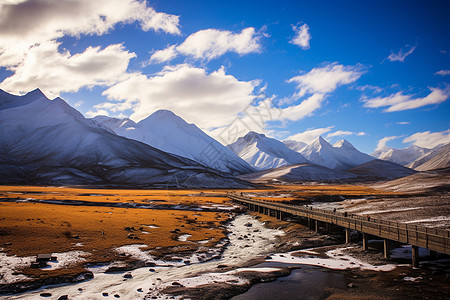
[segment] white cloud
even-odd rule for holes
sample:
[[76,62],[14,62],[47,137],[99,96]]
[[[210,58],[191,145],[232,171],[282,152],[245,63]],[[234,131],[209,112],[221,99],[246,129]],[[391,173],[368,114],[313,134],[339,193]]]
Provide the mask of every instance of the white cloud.
[[385,137],[379,140],[376,148],[375,151],[382,150],[386,149],[387,147],[386,145],[388,141],[394,140],[400,138],[399,136],[387,136],[389,137]]
[[261,82],[257,81],[240,81],[232,75],[227,75],[223,67],[209,74],[203,69],[184,64],[171,67],[165,67],[163,71],[151,77],[138,73],[132,74],[125,80],[111,87],[102,93],[112,101],[94,107],[98,109],[106,109],[116,112],[132,108],[133,114],[129,117],[135,121],[140,121],[158,109],[168,109],[179,115],[188,122],[192,122],[204,129],[215,127],[225,126],[231,123],[237,114],[250,105],[255,98],[254,89]]
[[161,63],[169,61],[178,55],[175,47],[177,46],[173,45],[165,49],[156,51],[151,57],[150,59],[150,63]]
[[325,128],[309,129],[301,133],[296,134],[288,137],[287,140],[294,140],[303,142],[308,144],[312,142],[318,137],[330,131],[331,131],[334,126],[330,126]]
[[[415,46],[413,47],[408,47],[406,44],[405,48],[405,52],[404,53],[404,49],[400,49],[398,53],[391,52],[391,54],[386,58],[388,59],[392,62],[393,61],[397,61],[404,62],[405,58],[409,55],[413,53],[416,48]],[[407,49],[409,50],[406,50]]]
[[309,27],[306,23],[301,26],[292,25],[292,28],[295,33],[295,34],[293,38],[290,42],[291,43],[299,46],[303,49],[306,50],[310,48],[310,42],[311,36],[309,31]]
[[80,100],[81,101],[78,101],[72,106],[76,107],[80,107],[83,103],[84,105],[84,101]]
[[156,63],[168,61],[179,55],[187,56],[196,59],[203,59],[210,60],[221,56],[228,52],[233,52],[242,55],[253,53],[259,53],[261,50],[261,45],[260,40],[265,35],[261,32],[256,32],[254,28],[250,27],[244,29],[239,33],[234,33],[230,31],[214,29],[207,29],[196,32],[187,37],[183,43],[177,46],[173,45],[165,49],[155,52],[150,59],[150,62],[156,62]]
[[444,76],[449,75],[450,75],[450,70],[441,70],[439,71],[433,74],[438,75]]
[[417,146],[428,148],[433,148],[439,145],[443,144],[450,143],[450,129],[445,131],[439,132],[432,132],[428,131],[422,132],[418,132],[404,139],[402,143],[411,143]]
[[113,84],[125,74],[130,60],[136,54],[126,51],[122,45],[111,45],[102,50],[98,47],[89,47],[79,54],[72,54],[64,49],[60,49],[61,43],[57,40],[64,36],[102,35],[114,29],[117,24],[126,24],[138,22],[142,30],[162,31],[174,34],[180,34],[178,16],[157,12],[152,8],[147,6],[146,1],[128,0],[90,0],[68,1],[38,0],[0,2],[0,66],[14,73],[0,84],[2,88],[12,93],[22,93],[38,87],[55,97],[61,92],[75,92],[82,86],[108,85]]
[[78,37],[83,34],[91,34],[102,35],[113,29],[116,24],[120,23],[124,24],[138,22],[144,31],[152,30],[165,32],[173,34],[180,34],[178,16],[157,12],[152,8],[147,6],[146,1],[126,0],[99,0],[93,1],[89,0],[69,1],[37,0],[30,0],[13,3],[0,3],[0,65],[6,67],[14,66],[20,64],[23,60],[31,46],[60,38],[65,35]]
[[356,89],[360,91],[372,90],[372,91],[376,93],[380,93],[384,90],[383,89],[377,86],[369,85],[366,85],[362,86],[357,86]]
[[411,122],[401,121],[400,122],[396,122],[396,124],[401,125],[407,125],[411,124]]
[[3,81],[0,85],[1,88],[9,92],[19,94],[27,92],[38,87],[50,95],[55,96],[62,92],[77,92],[82,86],[110,85],[123,78],[131,58],[136,55],[125,50],[123,46],[119,44],[111,45],[102,50],[100,47],[89,47],[82,53],[71,55],[69,51],[58,52],[59,43],[54,41],[37,45],[30,48],[23,62],[16,67],[12,68],[14,74]]
[[383,111],[388,112],[401,111],[405,110],[418,108],[423,106],[442,103],[448,99],[450,94],[449,89],[430,88],[431,93],[424,97],[413,98],[415,95],[405,95],[401,92],[385,97],[380,97],[369,99],[361,99],[365,102],[364,106],[372,108],[389,107]]
[[314,68],[306,74],[294,77],[288,80],[289,83],[294,83],[297,85],[298,91],[295,96],[298,98],[303,96],[308,93],[319,93],[323,94],[333,92],[337,87],[355,82],[363,74],[362,67],[358,65],[356,66],[344,66],[334,62],[323,67],[318,68]]
[[358,132],[346,131],[338,130],[338,131],[331,133],[330,133],[325,137],[328,139],[332,137],[341,136],[345,136],[352,135],[363,136],[367,134],[364,132]]
[[305,118],[303,117],[311,116],[314,111],[320,108],[325,98],[324,94],[314,94],[309,97],[301,102],[300,104],[287,107],[281,109],[282,113],[282,118],[292,121],[296,121]]

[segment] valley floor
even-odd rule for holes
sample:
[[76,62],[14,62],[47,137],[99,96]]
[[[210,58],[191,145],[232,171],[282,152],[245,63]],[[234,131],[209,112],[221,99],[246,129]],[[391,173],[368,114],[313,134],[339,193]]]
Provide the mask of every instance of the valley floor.
[[[48,292],[54,295],[70,294],[70,299],[103,299],[106,292],[110,297],[160,297],[186,295],[196,299],[225,299],[244,292],[257,282],[276,280],[281,276],[294,276],[294,271],[302,265],[311,265],[338,270],[344,275],[341,284],[324,287],[328,292],[322,297],[341,298],[377,295],[376,290],[398,296],[407,291],[445,289],[449,287],[442,283],[448,279],[448,260],[420,271],[397,265],[407,262],[399,255],[397,261],[384,261],[377,250],[377,242],[373,240],[370,253],[362,253],[356,245],[350,247],[343,245],[341,233],[318,235],[296,221],[286,222],[265,216],[240,214],[242,208],[230,202],[226,195],[230,190],[137,190],[90,189],[70,187],[0,186],[0,292],[17,294],[5,296],[9,299],[25,299]],[[366,186],[306,184],[286,186],[272,186],[265,189],[236,191],[252,197],[274,201],[289,201],[296,204],[321,205],[331,209],[335,207],[362,214],[375,214],[379,217],[396,218],[437,227],[449,228],[449,199],[440,191],[431,195],[415,195]],[[58,259],[44,268],[34,269],[29,266],[37,254],[53,253]],[[37,290],[40,286],[65,282],[73,285],[61,287],[53,287]],[[244,268],[258,263],[269,264],[269,267]],[[130,277],[122,278],[130,270]],[[398,249],[399,254],[409,249]],[[83,281],[93,276],[93,280]]]

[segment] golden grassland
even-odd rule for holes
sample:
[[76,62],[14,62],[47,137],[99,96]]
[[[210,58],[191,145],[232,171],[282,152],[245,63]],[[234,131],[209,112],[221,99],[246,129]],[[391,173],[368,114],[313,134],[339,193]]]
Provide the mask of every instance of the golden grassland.
[[[223,204],[230,200],[225,196],[226,192],[247,193],[254,194],[256,199],[263,199],[277,201],[302,200],[307,198],[328,195],[356,196],[375,195],[387,195],[396,193],[377,190],[366,186],[350,185],[285,185],[283,186],[270,186],[266,189],[228,190],[213,189],[193,190],[135,190],[113,189],[94,189],[63,187],[16,186],[0,186],[0,198],[31,198],[45,200],[71,200],[97,202],[128,203],[139,203],[168,204],[172,205],[179,204],[184,204],[188,205],[209,203],[216,204]],[[272,197],[280,195],[284,197]]]
[[[225,204],[229,201],[225,192],[248,193],[257,198],[275,201],[300,200],[310,197],[327,195],[362,196],[388,193],[363,186],[341,185],[291,185],[289,186],[270,186],[265,189],[243,190],[145,190],[99,189],[68,187],[10,186],[0,186],[0,198],[28,198],[59,201],[72,200],[99,202],[98,206],[81,206],[22,202],[0,202],[0,246],[7,255],[32,256],[42,253],[54,253],[78,250],[88,252],[86,262],[103,263],[117,260],[130,261],[132,258],[120,256],[114,249],[121,246],[133,244],[144,244],[148,246],[142,249],[157,257],[173,253],[197,251],[201,247],[213,247],[227,235],[221,222],[229,221],[229,212],[212,212],[184,210],[125,208],[102,206],[102,202],[125,203],[148,203],[174,205],[181,204],[196,206],[216,204]],[[69,268],[49,271],[28,268],[21,271],[36,278],[43,278],[51,276],[76,274],[84,269],[81,263]],[[191,235],[187,241],[179,241],[178,237],[183,234]],[[262,220],[271,219],[274,225],[281,221],[263,215]],[[196,243],[207,240],[204,244]],[[294,229],[291,225],[285,228]]]
[[[26,256],[32,256],[42,253],[58,253],[76,250],[81,250],[90,253],[85,259],[89,262],[101,263],[117,260],[130,260],[119,255],[114,249],[123,245],[136,244],[145,244],[149,246],[141,250],[148,250],[156,257],[174,252],[193,251],[197,250],[200,244],[195,241],[209,240],[201,246],[212,247],[226,235],[220,227],[220,221],[227,219],[227,215],[215,212],[202,212],[167,210],[134,209],[101,207],[95,207],[22,203],[0,203],[0,238],[7,255]],[[24,273],[30,275],[44,276],[70,274],[82,271],[81,263],[66,270],[50,271],[27,268]],[[176,239],[182,234],[192,234],[188,241],[180,241]],[[144,225],[150,225],[158,228],[152,228]],[[170,232],[179,229],[176,233]]]

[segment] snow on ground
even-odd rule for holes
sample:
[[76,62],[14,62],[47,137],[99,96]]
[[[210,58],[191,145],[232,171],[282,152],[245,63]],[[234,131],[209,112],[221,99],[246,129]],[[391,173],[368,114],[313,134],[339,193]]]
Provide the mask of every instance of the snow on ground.
[[[30,266],[32,262],[36,261],[36,256],[21,257],[13,256],[8,256],[4,253],[0,252],[0,283],[12,283],[24,280],[29,278],[24,275],[15,273],[18,272],[22,269]],[[57,257],[57,261],[52,261],[48,262],[48,266],[41,269],[44,270],[51,270],[63,268],[86,260],[82,257],[90,254],[82,251],[69,251],[71,252],[57,253],[52,254]]]
[[[358,268],[363,270],[386,271],[392,271],[396,266],[392,264],[388,264],[377,266],[362,261],[347,254],[344,254],[345,250],[353,248],[354,247],[348,247],[346,248],[339,248],[328,251],[325,254],[330,258],[320,258],[310,255],[312,249],[304,251],[295,251],[287,253],[277,254],[271,255],[267,261],[273,261],[277,262],[288,263],[312,265],[331,269],[340,270]],[[307,254],[303,257],[300,257],[292,255],[294,253],[302,253]]]
[[437,216],[439,217],[435,217],[424,219],[422,219],[409,221],[403,222],[409,224],[423,223],[427,223],[427,227],[439,227],[441,226],[441,222],[446,221],[450,221],[450,217],[448,216]]
[[70,252],[58,253],[53,253],[52,255],[57,257],[57,261],[52,261],[48,262],[48,267],[43,268],[43,270],[50,270],[64,268],[77,263],[85,261],[85,257],[89,255],[90,255],[90,253],[82,251],[68,251]]
[[187,234],[182,234],[184,235],[180,235],[178,238],[178,241],[182,241],[184,242],[189,240],[187,239],[193,235]]
[[28,266],[30,266],[31,262],[35,261],[35,257],[26,257],[8,256],[4,253],[0,253],[0,283],[12,283],[28,279],[28,277],[22,274],[18,275],[12,274],[17,271]]
[[[254,258],[264,256],[273,249],[273,244],[277,236],[283,235],[284,231],[265,228],[260,221],[248,215],[239,215],[228,226],[229,234],[229,245],[223,253],[221,258],[201,263],[185,264],[181,262],[165,262],[166,266],[148,267],[141,268],[131,271],[132,278],[124,279],[122,273],[114,273],[110,274],[102,273],[95,274],[94,279],[76,284],[60,286],[49,287],[19,295],[0,296],[0,299],[39,299],[39,293],[50,292],[56,299],[62,295],[68,295],[70,299],[106,299],[101,294],[105,292],[112,296],[118,294],[123,299],[141,299],[148,297],[157,296],[164,300],[164,296],[161,292],[167,283],[178,282],[184,278],[190,278],[198,276],[197,274],[216,270],[219,265],[233,266],[237,267]],[[120,249],[147,259],[153,259],[142,249],[143,245],[131,245]],[[224,274],[230,276],[238,276],[233,274]],[[249,222],[252,226],[246,226]]]
[[[280,268],[271,268],[267,267],[265,268],[238,268],[238,269],[222,273],[208,273],[193,277],[187,278],[182,279],[177,282],[186,287],[194,287],[211,283],[219,283],[221,282],[236,285],[240,285],[247,284],[248,280],[245,279],[234,274],[242,272],[273,272],[281,270]],[[171,284],[167,282],[166,286],[170,286]]]

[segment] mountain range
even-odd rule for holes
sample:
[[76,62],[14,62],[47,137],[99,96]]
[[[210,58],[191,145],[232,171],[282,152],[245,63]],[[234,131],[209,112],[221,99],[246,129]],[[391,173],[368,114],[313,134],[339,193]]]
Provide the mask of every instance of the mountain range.
[[412,146],[405,149],[388,149],[375,153],[380,159],[360,152],[348,141],[342,140],[332,145],[320,136],[309,144],[297,141],[280,141],[255,132],[250,132],[227,146],[222,145],[193,124],[189,124],[168,110],[157,111],[138,123],[126,118],[122,119],[103,116],[88,119],[60,98],[49,99],[37,89],[23,96],[16,96],[0,90],[0,182],[19,184],[88,184],[109,186],[196,187],[248,187],[252,184],[242,180],[262,181],[273,180],[287,181],[348,180],[376,180],[402,177],[416,172],[399,164],[404,164],[419,171],[448,167],[450,163],[450,144],[429,149]]
[[299,153],[290,149],[281,142],[275,139],[266,137],[264,134],[259,134],[255,132],[251,131],[244,136],[239,138],[227,147],[255,168],[261,170],[270,169],[288,165],[293,165],[297,164],[308,163],[309,161]]
[[235,175],[247,173],[254,171],[254,168],[226,147],[209,136],[200,129],[195,124],[189,124],[181,118],[170,111],[166,110],[160,110],[155,112],[148,117],[137,123],[127,118],[123,119],[119,119],[102,116],[97,116],[92,120],[109,128],[117,134],[121,136],[139,141],[166,152],[191,159],[205,166]]
[[205,167],[190,159],[170,154],[138,141],[121,137],[96,121],[88,119],[60,98],[50,100],[38,89],[23,96],[16,96],[0,91],[0,161],[0,183],[33,184],[78,184],[151,186],[208,187],[245,187],[249,184],[215,170]]
[[413,145],[403,149],[398,149],[386,147],[371,154],[371,155],[380,159],[390,161],[418,171],[425,171],[435,169],[450,167],[450,144],[441,144],[431,149],[425,148]]

